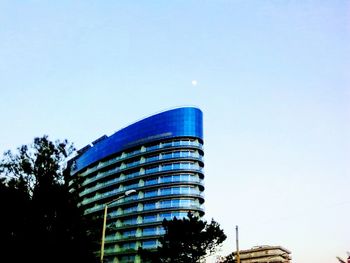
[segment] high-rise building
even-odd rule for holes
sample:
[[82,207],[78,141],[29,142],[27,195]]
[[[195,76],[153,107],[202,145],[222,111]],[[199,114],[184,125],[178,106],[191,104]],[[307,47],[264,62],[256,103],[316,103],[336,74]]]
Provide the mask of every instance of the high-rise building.
[[137,190],[136,194],[128,196],[108,205],[107,226],[105,240],[104,258],[105,262],[139,262],[140,258],[137,254],[137,248],[153,249],[157,247],[159,237],[163,235],[164,231],[161,225],[164,218],[169,219],[186,217],[189,211],[199,216],[203,216],[204,212],[203,205],[204,201],[203,168],[203,136],[202,113],[198,108],[188,107],[182,107],[157,114],[144,119],[118,131],[109,137],[105,135],[78,151],[78,155],[70,161],[71,169],[71,179],[69,183],[72,191],[77,191],[80,198],[80,205],[84,208],[85,214],[99,220],[102,228],[102,220],[105,204],[115,199],[126,191],[132,189]]

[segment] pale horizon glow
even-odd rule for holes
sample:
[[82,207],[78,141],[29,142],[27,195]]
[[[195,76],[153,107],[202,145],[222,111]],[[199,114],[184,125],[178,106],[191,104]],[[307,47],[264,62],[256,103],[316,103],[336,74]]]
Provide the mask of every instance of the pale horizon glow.
[[0,152],[30,143],[34,137],[48,134],[51,139],[69,139],[78,149],[105,134],[109,135],[134,122],[157,112],[183,105],[195,105],[204,112],[205,185],[205,220],[213,218],[221,225],[228,237],[219,255],[227,255],[235,249],[235,225],[240,227],[240,249],[248,249],[257,245],[280,245],[291,251],[294,263],[322,263],[337,262],[336,256],[344,258],[350,249],[349,221],[350,149],[350,2],[345,0],[329,1],[220,0],[216,1],[150,1],[146,3],[123,1],[4,1],[0,2],[0,107],[2,114],[0,136]]

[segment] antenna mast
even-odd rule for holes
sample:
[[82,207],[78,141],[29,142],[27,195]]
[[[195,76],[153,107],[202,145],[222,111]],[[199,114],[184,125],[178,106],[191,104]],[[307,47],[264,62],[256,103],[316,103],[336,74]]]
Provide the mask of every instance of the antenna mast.
[[236,225],[236,263],[240,263],[240,259],[239,246],[238,230],[238,225]]

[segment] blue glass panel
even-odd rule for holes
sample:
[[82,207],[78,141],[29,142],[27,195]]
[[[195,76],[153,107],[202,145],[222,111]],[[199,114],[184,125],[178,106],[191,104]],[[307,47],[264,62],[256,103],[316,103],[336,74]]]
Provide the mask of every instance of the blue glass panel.
[[171,206],[174,207],[179,207],[180,203],[180,200],[176,199],[173,199],[171,202]]
[[130,213],[136,211],[137,211],[137,206],[132,206],[134,207],[129,207],[124,209],[124,213]]
[[158,234],[157,233],[157,229],[156,227],[153,227],[149,228],[144,228],[142,234],[143,232],[143,236],[154,235]]
[[167,195],[171,194],[171,188],[165,188],[161,189],[161,195]]
[[173,187],[172,190],[172,194],[180,194],[180,187]]
[[163,208],[167,208],[171,207],[171,200],[165,200],[160,202],[160,207]]
[[158,195],[158,191],[156,190],[151,190],[153,191],[149,191],[145,192],[145,197],[153,197]]
[[157,221],[157,215],[155,214],[151,215],[146,215],[143,217],[143,221],[144,223],[155,222]]
[[148,173],[154,173],[159,171],[159,167],[158,166],[156,167],[147,168],[145,172]]
[[122,246],[123,249],[135,249],[136,243],[137,242],[131,242],[129,243],[124,243]]
[[173,181],[172,180],[172,176],[164,176],[163,178],[162,176],[161,182],[165,183]]
[[172,153],[164,153],[166,154],[162,154],[162,159],[168,159],[172,157]]
[[146,210],[155,209],[156,207],[156,203],[146,203],[144,206],[144,210]]
[[161,219],[165,219],[170,220],[172,219],[172,213],[170,212],[164,212],[166,213],[161,213],[160,216]]
[[123,224],[126,225],[132,225],[137,223],[137,218],[129,218],[131,219],[127,219],[123,221]]
[[172,169],[180,169],[180,163],[174,163]]
[[131,230],[129,231],[125,231],[123,232],[123,236],[124,238],[129,237],[135,236],[136,234],[136,230]]
[[151,178],[153,179],[147,179],[145,182],[146,187],[148,185],[153,185],[158,183],[158,178]]
[[157,247],[157,241],[155,240],[149,240],[151,241],[146,241],[142,242],[142,247],[145,249],[153,248]]
[[183,107],[160,113],[144,119],[129,126],[98,142],[75,159],[75,171],[78,171],[110,155],[123,151],[123,150],[131,147],[143,145],[150,142],[160,140],[179,137],[195,137],[203,140],[202,112],[198,108],[190,107]]
[[165,142],[167,143],[162,143],[162,147],[164,148],[173,146],[172,145],[172,142]]

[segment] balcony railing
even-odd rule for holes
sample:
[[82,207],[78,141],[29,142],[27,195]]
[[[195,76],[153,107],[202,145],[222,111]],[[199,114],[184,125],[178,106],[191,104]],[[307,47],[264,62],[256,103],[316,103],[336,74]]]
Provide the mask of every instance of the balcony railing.
[[161,149],[173,147],[186,146],[194,146],[199,148],[202,149],[203,145],[197,141],[188,141],[185,140],[181,141],[174,141],[170,142],[162,143],[148,147],[143,151],[139,150],[136,150],[132,152],[125,154],[125,153],[109,160],[102,162],[101,162],[94,166],[81,173],[80,176],[84,177],[96,171],[105,167],[116,163],[138,155],[144,152],[148,152],[147,153]]
[[[146,169],[144,173],[140,172],[136,172],[126,175],[125,178],[114,178],[110,180],[103,183],[99,183],[99,184],[93,187],[85,189],[84,191],[79,194],[79,196],[83,196],[87,194],[95,191],[110,185],[133,178],[134,178],[141,175],[146,174],[163,171],[167,171],[172,170],[177,168],[175,163],[173,164],[165,165],[152,168]],[[130,168],[131,167],[126,167],[122,169],[118,167],[115,168],[102,173],[97,174],[96,176],[85,180],[82,184],[82,186],[86,185],[92,182],[103,178],[109,175],[123,171]],[[187,159],[192,156],[188,156],[190,157],[173,157],[165,159],[161,159],[163,160],[180,159]],[[189,164],[191,163],[187,164],[193,169],[194,165],[198,170],[202,170],[202,167],[197,164]],[[202,157],[197,157],[194,159],[201,161],[202,161]],[[142,165],[152,163],[150,162],[143,162]],[[181,163],[178,164],[181,166]],[[186,169],[185,167],[182,169]]]

